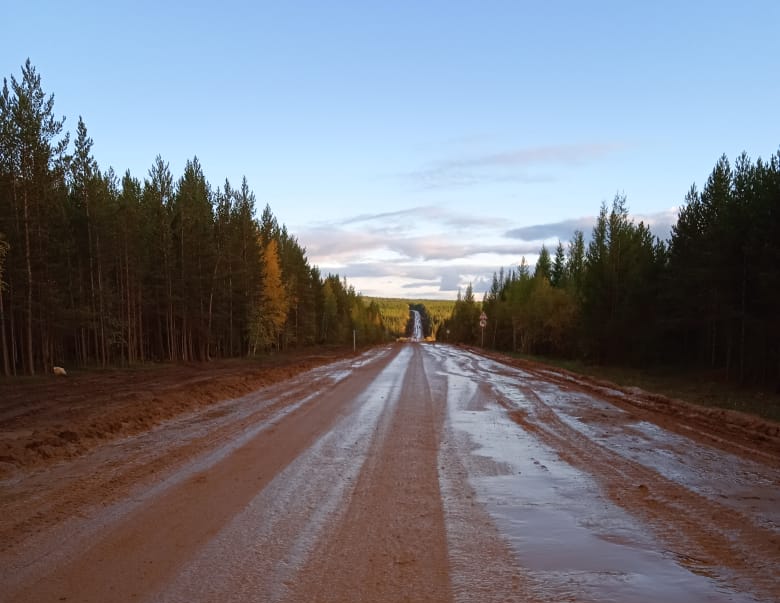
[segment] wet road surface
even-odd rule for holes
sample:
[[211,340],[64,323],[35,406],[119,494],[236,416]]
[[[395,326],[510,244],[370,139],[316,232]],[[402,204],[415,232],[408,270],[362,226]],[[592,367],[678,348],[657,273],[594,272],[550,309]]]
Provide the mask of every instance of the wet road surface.
[[2,483],[0,534],[0,601],[164,601],[414,601],[739,602],[780,600],[780,472],[778,459],[725,451],[669,430],[546,372],[516,369],[464,350],[442,345],[409,344],[372,350],[358,357],[309,371],[303,376],[174,420],[148,432],[104,446],[84,457]]

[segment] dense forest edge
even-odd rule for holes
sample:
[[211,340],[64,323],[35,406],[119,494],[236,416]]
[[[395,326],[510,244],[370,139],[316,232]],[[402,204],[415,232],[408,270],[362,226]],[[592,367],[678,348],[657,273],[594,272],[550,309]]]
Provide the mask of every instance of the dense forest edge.
[[[739,155],[732,166],[726,156],[720,157],[700,192],[694,184],[686,195],[668,241],[653,236],[648,226],[629,217],[626,195],[616,195],[611,205],[603,203],[587,243],[583,231],[575,231],[566,248],[560,240],[552,253],[544,244],[533,272],[523,259],[517,269],[498,270],[480,303],[470,286],[458,296],[452,315],[443,325],[454,341],[508,352],[576,361],[591,366],[620,366],[694,374],[706,370],[712,378],[728,383],[780,392],[780,151],[766,161]],[[488,318],[484,330],[479,326],[482,312]]]
[[248,356],[315,345],[370,345],[388,338],[376,304],[365,300],[339,275],[324,275],[307,261],[305,249],[276,219],[268,205],[256,218],[256,199],[245,178],[237,188],[228,181],[214,189],[206,179],[197,157],[189,160],[178,179],[159,155],[142,181],[127,171],[120,177],[110,168],[102,171],[92,154],[93,143],[80,116],[73,145],[54,111],[54,97],[43,92],[40,76],[28,60],[17,77],[4,78],[0,106],[0,370],[5,376],[51,372],[53,365],[87,367],[125,366],[152,361],[201,361],[217,358]]
[[[54,97],[43,92],[40,76],[28,59],[17,78],[4,79],[0,103],[0,353],[3,376],[49,373],[52,366],[85,367],[129,366],[154,361],[193,361],[252,356],[319,345],[368,345],[410,336],[412,310],[421,314],[424,338],[589,365],[668,370],[706,371],[729,383],[779,391],[780,375],[780,151],[765,161],[741,155],[732,163],[723,155],[699,192],[695,185],[687,192],[668,241],[654,237],[648,226],[631,218],[624,194],[602,205],[591,234],[575,231],[569,241],[542,247],[534,269],[523,258],[517,268],[499,268],[481,301],[470,286],[453,301],[365,298],[337,274],[324,275],[307,260],[305,248],[277,221],[268,205],[258,215],[256,199],[245,178],[236,188],[229,182],[213,188],[195,156],[177,178],[159,155],[143,178],[101,169],[92,153],[93,142],[80,116],[73,143],[54,111]],[[486,328],[479,327],[482,312],[487,318]]]

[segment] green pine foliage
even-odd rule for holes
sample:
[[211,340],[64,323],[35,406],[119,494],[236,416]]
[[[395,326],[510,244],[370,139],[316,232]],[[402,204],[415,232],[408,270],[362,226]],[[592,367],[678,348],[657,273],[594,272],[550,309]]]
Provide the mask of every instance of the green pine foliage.
[[[582,231],[575,231],[566,251],[559,242],[553,260],[544,245],[532,276],[524,257],[517,269],[495,273],[481,306],[488,318],[484,346],[502,350],[583,359],[592,363],[671,366],[706,368],[720,373],[727,380],[780,387],[780,173],[780,151],[768,160],[751,161],[743,152],[732,167],[724,155],[718,161],[700,193],[694,185],[687,194],[668,242],[653,236],[648,226],[630,219],[626,196],[617,194],[611,205],[603,204],[587,245]],[[455,341],[472,345],[478,342],[475,324],[476,305],[470,287],[465,296],[460,295],[446,326]]]
[[[156,157],[145,177],[100,169],[85,122],[80,116],[73,145],[35,68],[27,60],[18,78],[4,79],[0,99],[0,350],[3,375],[34,374],[52,370],[51,365],[104,366],[160,361],[197,361],[315,345],[367,345],[409,335],[412,309],[421,312],[425,337],[526,353],[578,358],[599,363],[704,367],[736,382],[780,386],[780,151],[767,160],[751,161],[743,152],[733,164],[721,156],[702,188],[689,189],[668,242],[654,238],[647,225],[630,219],[626,196],[617,195],[611,205],[603,204],[590,237],[576,230],[566,248],[560,241],[553,255],[543,246],[533,272],[523,258],[516,269],[498,270],[480,303],[471,285],[453,301],[365,298],[337,274],[324,277],[307,259],[304,247],[278,223],[268,205],[257,218],[257,201],[245,178],[236,189],[228,182],[212,188],[196,156],[187,162],[182,175],[174,175],[162,157]],[[482,311],[488,316],[484,331],[478,322]]]
[[738,157],[733,170],[725,156],[720,158],[700,193],[692,186],[672,233],[664,286],[670,355],[678,362],[703,366],[724,371],[728,378],[743,382],[772,382],[780,386],[780,215],[780,151],[767,161],[759,159],[753,164],[745,154]]
[[54,98],[43,91],[41,79],[28,59],[19,79],[4,80],[0,101],[0,345],[3,375],[32,374],[49,371],[52,365],[81,366],[125,365],[153,361],[201,361],[216,357],[232,357],[309,345],[351,343],[353,330],[361,346],[385,340],[386,332],[377,304],[365,300],[336,275],[323,279],[318,269],[308,263],[304,248],[277,222],[268,205],[257,219],[255,196],[244,179],[237,189],[226,180],[222,187],[211,187],[197,158],[190,159],[178,179],[159,155],[142,181],[127,171],[120,180],[111,169],[102,171],[92,154],[93,142],[80,116],[72,153],[68,155],[69,137],[54,112]]

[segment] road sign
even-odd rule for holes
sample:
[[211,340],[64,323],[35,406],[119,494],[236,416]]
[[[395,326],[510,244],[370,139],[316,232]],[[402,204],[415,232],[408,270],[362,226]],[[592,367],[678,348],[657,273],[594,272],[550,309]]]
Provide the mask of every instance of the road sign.
[[480,327],[484,329],[486,326],[487,320],[487,316],[483,311],[480,316]]

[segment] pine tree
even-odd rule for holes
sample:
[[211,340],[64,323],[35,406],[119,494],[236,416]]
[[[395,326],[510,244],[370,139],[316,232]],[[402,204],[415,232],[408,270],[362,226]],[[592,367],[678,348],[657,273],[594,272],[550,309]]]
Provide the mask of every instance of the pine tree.
[[[107,363],[105,324],[105,314],[103,310],[103,296],[98,281],[102,279],[102,258],[98,243],[99,229],[95,222],[95,207],[102,183],[97,163],[91,153],[93,141],[87,134],[86,126],[81,116],[78,122],[74,153],[70,161],[70,181],[73,230],[77,244],[74,262],[78,270],[77,275],[80,282],[72,285],[78,292],[72,311],[88,317],[86,330],[82,327],[80,335],[77,339],[77,347],[80,351],[81,362],[86,363],[89,357],[98,360],[103,367]],[[85,266],[80,266],[82,257],[86,262]],[[100,271],[101,279],[97,278]]]
[[143,271],[145,275],[144,289],[148,292],[146,303],[146,310],[152,322],[148,326],[154,334],[151,344],[153,357],[174,360],[178,359],[173,278],[174,278],[174,252],[171,228],[171,208],[174,193],[173,180],[168,164],[158,155],[144,182],[141,225],[143,229],[141,235],[145,241]]
[[2,349],[3,365],[3,374],[10,377],[11,371],[11,365],[6,335],[6,328],[4,302],[4,297],[6,288],[6,284],[4,280],[5,262],[6,256],[9,248],[9,244],[5,239],[3,233],[0,233],[0,336]]
[[564,287],[566,284],[566,259],[563,245],[559,239],[551,272],[551,284],[555,287]]
[[582,324],[587,348],[596,360],[626,361],[631,359],[639,360],[652,352],[658,292],[660,287],[660,269],[665,261],[665,249],[657,244],[649,230],[643,223],[635,224],[629,219],[625,196],[616,195],[609,213],[603,203],[586,255],[582,294]]
[[479,331],[479,321],[480,309],[476,302],[473,291],[473,286],[469,282],[462,297],[458,291],[458,298],[455,304],[449,326],[452,332],[452,339],[467,344],[473,344],[477,342]]
[[[13,290],[20,293],[12,297],[11,310],[23,326],[24,334],[19,346],[22,350],[21,361],[25,372],[35,374],[37,368],[49,366],[54,349],[52,332],[55,322],[54,314],[60,309],[58,291],[51,287],[60,259],[59,250],[50,241],[50,232],[63,217],[62,204],[64,152],[68,144],[68,134],[61,136],[64,120],[57,120],[53,114],[54,100],[53,94],[47,97],[41,86],[41,79],[28,59],[23,67],[21,81],[12,76],[10,89],[5,78],[0,99],[0,113],[2,140],[0,163],[4,181],[1,214],[13,218],[14,229],[6,233],[10,242],[9,264],[12,268],[9,275]],[[16,336],[13,332],[11,337],[14,346]]]
[[119,272],[120,315],[124,333],[122,337],[127,361],[131,364],[146,360],[146,341],[144,307],[143,264],[145,240],[141,221],[143,190],[140,182],[127,171],[122,179],[121,190],[117,198],[116,214],[117,218],[117,264]]
[[186,163],[184,173],[178,184],[171,208],[177,278],[176,317],[179,337],[178,346],[181,358],[185,360],[205,360],[208,356],[209,339],[208,326],[208,297],[211,292],[216,253],[212,236],[214,219],[210,189],[199,162],[196,157]]
[[551,259],[549,253],[544,243],[541,248],[534,273],[534,279],[546,279],[549,281],[551,277],[552,267]]
[[585,251],[584,236],[581,230],[575,230],[568,249],[565,272],[569,284],[576,299],[581,302],[582,287],[583,277],[585,269]]

